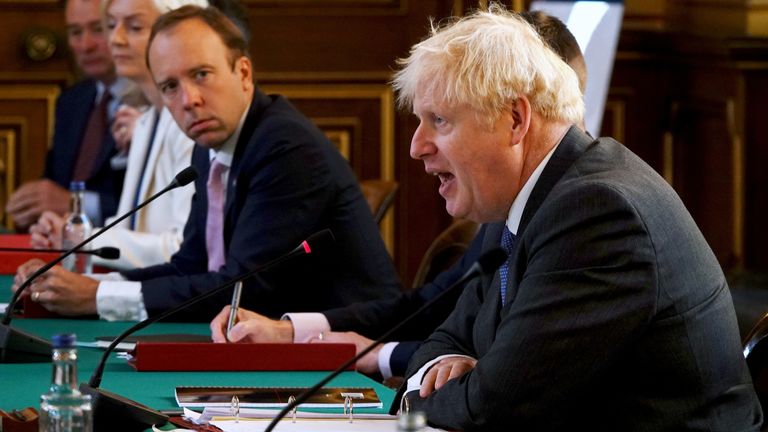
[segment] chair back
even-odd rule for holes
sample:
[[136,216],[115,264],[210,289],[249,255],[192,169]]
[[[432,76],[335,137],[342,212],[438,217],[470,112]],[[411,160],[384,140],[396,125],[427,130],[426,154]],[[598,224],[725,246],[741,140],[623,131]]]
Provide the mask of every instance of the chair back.
[[471,243],[479,229],[479,225],[472,221],[461,219],[457,219],[447,228],[436,237],[425,253],[415,275],[412,286],[415,289],[432,280],[441,272],[451,267],[455,262],[459,260]]
[[743,353],[750,371],[756,392],[764,411],[768,408],[768,340],[765,339],[768,334],[768,313],[766,313],[758,322],[744,339],[743,348]]
[[361,181],[360,184],[363,194],[373,214],[375,222],[379,224],[392,204],[399,185],[396,181],[370,179]]

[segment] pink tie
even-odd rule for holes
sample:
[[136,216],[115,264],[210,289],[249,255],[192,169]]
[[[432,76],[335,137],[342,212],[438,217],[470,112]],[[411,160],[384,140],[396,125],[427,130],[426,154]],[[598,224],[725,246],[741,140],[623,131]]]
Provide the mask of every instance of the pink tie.
[[223,222],[225,197],[225,185],[222,179],[223,174],[228,170],[227,166],[214,159],[209,170],[209,176],[207,184],[208,204],[206,235],[206,242],[208,257],[208,271],[219,271],[220,267],[225,264],[225,254],[223,234],[224,226]]

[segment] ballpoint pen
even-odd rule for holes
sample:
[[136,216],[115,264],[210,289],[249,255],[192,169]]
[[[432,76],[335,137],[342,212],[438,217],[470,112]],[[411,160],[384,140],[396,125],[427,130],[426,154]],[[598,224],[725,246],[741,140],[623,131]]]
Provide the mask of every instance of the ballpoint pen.
[[237,314],[239,306],[242,289],[242,281],[238,281],[234,287],[229,318],[227,323],[227,327],[226,336],[229,341],[229,333],[232,328],[236,323],[237,319]]

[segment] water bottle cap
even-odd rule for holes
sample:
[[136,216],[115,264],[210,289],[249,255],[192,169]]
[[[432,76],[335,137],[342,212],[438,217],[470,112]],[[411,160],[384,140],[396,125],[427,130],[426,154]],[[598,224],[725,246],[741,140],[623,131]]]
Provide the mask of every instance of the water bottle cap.
[[70,191],[74,192],[78,192],[86,190],[85,189],[85,182],[81,181],[72,181],[70,184]]
[[53,348],[65,348],[74,347],[76,342],[76,334],[57,334],[52,337],[52,342]]

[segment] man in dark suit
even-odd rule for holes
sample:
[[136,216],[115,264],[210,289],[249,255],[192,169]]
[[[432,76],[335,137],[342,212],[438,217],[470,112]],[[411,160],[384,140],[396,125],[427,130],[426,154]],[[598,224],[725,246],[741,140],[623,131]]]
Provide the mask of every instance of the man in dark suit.
[[[238,323],[227,333],[230,306],[225,306],[211,323],[212,338],[216,342],[309,342],[354,343],[359,351],[368,347],[373,341],[398,324],[431,300],[452,286],[480,258],[486,226],[483,226],[474,240],[457,263],[417,290],[403,291],[396,296],[358,303],[317,313],[287,313],[281,321],[270,320],[242,308],[238,309]],[[436,304],[423,312],[410,323],[402,328],[384,344],[371,351],[355,365],[359,371],[387,379],[393,376],[402,377],[405,373],[409,361],[424,339],[445,320],[455,306],[460,290],[447,294]],[[520,13],[521,17],[531,24],[544,40],[576,73],[579,80],[579,88],[583,91],[587,79],[584,59],[575,38],[562,21],[539,11]]]
[[[115,213],[122,186],[125,166],[113,168],[109,160],[118,152],[108,124],[95,133],[101,132],[97,137],[86,137],[89,120],[103,101],[107,106],[107,120],[115,111],[129,83],[117,79],[102,26],[98,0],[67,0],[65,13],[69,45],[78,66],[87,78],[61,93],[56,103],[55,124],[52,147],[46,158],[44,178],[24,183],[9,199],[5,208],[18,227],[24,228],[35,222],[42,212],[49,210],[61,215],[69,211],[70,200],[69,183],[73,180],[81,180],[86,182],[86,207],[89,216],[96,223]],[[93,147],[83,148],[88,140],[94,141]]]
[[500,246],[510,251],[509,260],[493,275],[480,278],[464,290],[453,312],[417,352],[410,364],[405,392],[414,410],[423,410],[433,425],[452,430],[757,430],[763,417],[743,358],[729,289],[716,259],[677,195],[655,171],[615,140],[590,138],[574,126],[583,117],[583,105],[575,76],[518,17],[496,6],[439,28],[414,47],[393,81],[402,105],[411,108],[421,122],[411,141],[411,156],[424,162],[425,170],[441,179],[439,190],[451,215],[490,224],[484,236],[483,251]]
[[[317,128],[282,97],[264,95],[254,87],[251,64],[241,32],[217,10],[183,7],[158,18],[149,42],[148,63],[168,109],[184,132],[197,143],[192,162],[202,174],[195,183],[196,191],[181,248],[167,264],[122,273],[127,281],[99,281],[55,269],[33,291],[32,297],[51,310],[75,314],[98,312],[105,319],[138,319],[158,313],[269,262],[292,249],[316,231],[329,228],[337,238],[333,249],[293,260],[264,274],[269,286],[246,282],[241,303],[266,315],[277,316],[289,309],[317,310],[396,294],[399,285],[397,276],[357,182],[347,162]],[[175,317],[209,321],[229,299],[225,294]]]

